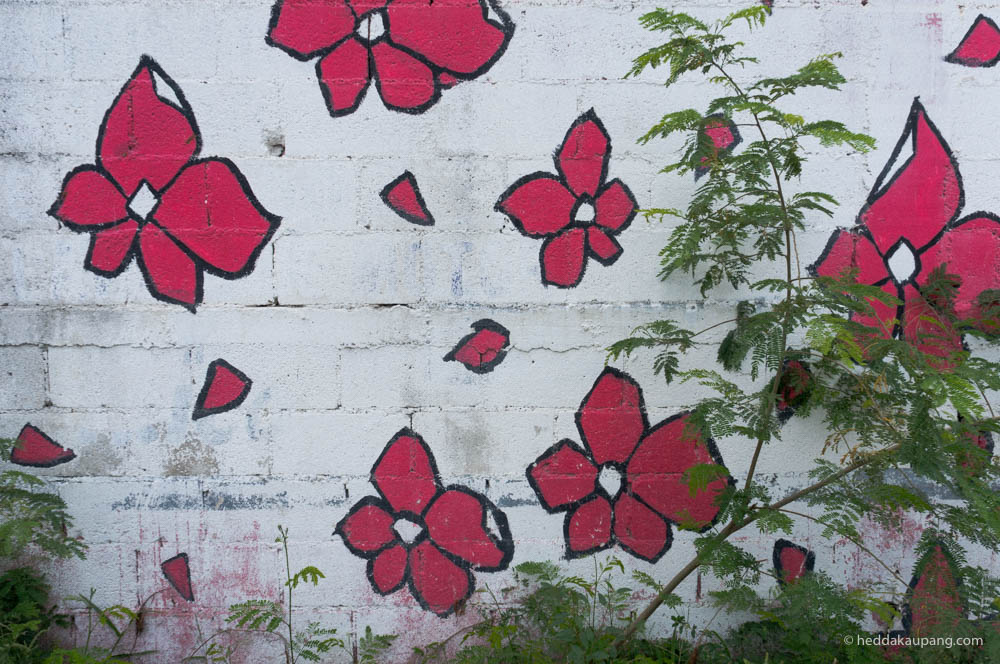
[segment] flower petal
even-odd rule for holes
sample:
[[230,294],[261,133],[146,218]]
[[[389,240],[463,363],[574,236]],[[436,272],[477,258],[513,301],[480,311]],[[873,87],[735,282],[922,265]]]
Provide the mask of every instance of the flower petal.
[[945,58],[946,61],[971,67],[993,67],[1000,59],[1000,29],[994,21],[984,15],[980,14],[954,51]]
[[600,186],[604,179],[611,150],[610,139],[603,125],[592,108],[575,121],[567,133],[557,156],[556,166],[565,179],[571,191],[577,196],[587,195],[595,197]]
[[622,252],[622,248],[614,238],[610,236],[602,229],[595,226],[591,226],[587,228],[587,245],[592,255],[602,264],[609,265],[615,262]]
[[438,474],[432,454],[421,437],[416,433],[408,429],[401,429],[389,442],[372,468],[371,481],[379,492],[389,503],[395,512],[410,512],[417,515],[422,514],[439,490]]
[[168,581],[183,599],[190,602],[194,602],[194,595],[191,581],[188,555],[182,552],[171,558],[161,563],[161,571]]
[[180,89],[152,59],[144,56],[128,83],[123,88],[105,117],[98,141],[98,163],[115,181],[127,197],[131,197],[144,180],[158,193],[170,182],[187,162],[199,152],[201,144],[200,135],[193,115]]
[[465,600],[471,595],[474,585],[474,580],[471,572],[458,566],[428,540],[424,540],[415,546],[409,554],[410,587],[413,595],[423,607],[443,617],[449,615]]
[[357,109],[364,97],[370,83],[369,66],[369,51],[356,38],[349,38],[316,63],[316,71],[327,107],[331,115],[336,117],[350,113]]
[[428,209],[419,189],[415,176],[407,170],[384,187],[380,193],[381,200],[400,217],[411,223],[428,226],[434,225],[435,221]]
[[403,544],[397,543],[376,554],[368,563],[368,578],[376,592],[382,595],[388,595],[398,590],[406,580],[407,574],[408,552]]
[[[949,358],[954,354],[963,350],[961,335],[957,333],[952,324],[937,314],[929,302],[914,286],[908,284],[903,287],[903,334],[906,340],[923,353],[943,358]],[[952,362],[944,362],[939,366],[946,366]]]
[[614,504],[614,534],[620,545],[635,556],[650,562],[657,562],[670,547],[672,542],[672,534],[669,524],[657,513],[627,493],[622,493]]
[[197,398],[192,417],[195,420],[211,415],[222,413],[235,409],[244,402],[252,386],[252,380],[244,373],[222,358],[218,358],[209,364],[203,386]]
[[594,220],[596,224],[616,233],[628,227],[635,215],[637,208],[637,203],[630,189],[619,179],[615,179],[606,185],[602,191],[598,194],[595,200],[595,216]]
[[138,223],[132,219],[128,219],[121,223],[106,229],[99,230],[92,234],[90,247],[85,262],[86,269],[103,276],[110,277],[116,276],[127,267],[130,258],[134,239],[139,229]]
[[139,265],[143,272],[149,292],[156,298],[166,302],[184,305],[193,312],[202,297],[202,273],[191,258],[170,237],[154,224],[145,224],[139,234]]
[[666,518],[685,528],[705,530],[713,525],[719,511],[715,501],[718,494],[724,490],[732,479],[727,477],[715,479],[692,496],[684,473],[697,464],[724,464],[712,440],[704,441],[685,431],[689,415],[682,414],[666,420],[655,426],[640,442],[626,468],[627,481],[630,492]]
[[384,103],[389,109],[416,113],[424,110],[435,102],[439,95],[435,82],[434,72],[424,63],[405,52],[382,40],[371,48],[377,87]]
[[234,164],[226,159],[207,159],[192,163],[186,167],[164,193],[153,213],[153,219],[175,239],[204,261],[211,268],[227,277],[239,276],[252,271],[257,256],[278,225],[280,218],[265,211],[254,196],[247,182]]
[[503,24],[489,20],[485,3],[478,0],[439,0],[429,3],[425,0],[396,0],[388,6],[389,31],[393,42],[419,54],[435,65],[452,73],[467,77],[477,76],[485,72],[502,54],[513,31],[513,25],[502,16]]
[[917,278],[917,284],[925,285],[934,269],[946,264],[946,272],[959,276],[960,280],[954,303],[956,315],[960,318],[971,318],[979,316],[978,298],[984,291],[1000,289],[1000,219],[991,215],[980,213],[959,222],[952,228],[946,231],[938,241],[926,249],[920,256],[921,271]]
[[[875,315],[852,314],[850,320],[872,328],[874,337],[885,339],[894,335],[899,315],[898,306],[890,305],[871,298],[866,298],[866,302],[869,304]],[[899,290],[893,281],[888,281],[879,288],[887,294],[902,300]],[[864,346],[864,339],[857,340]]]
[[266,40],[268,44],[278,47],[301,60],[307,60],[333,45],[354,31],[356,19],[354,14],[344,0],[278,0],[273,7],[269,29]]
[[875,284],[890,276],[884,260],[873,242],[863,233],[838,228],[830,238],[820,258],[810,269],[816,275],[834,278],[839,278],[849,270],[857,270],[856,282],[863,284]]
[[[442,550],[465,561],[477,570],[494,571],[506,568],[513,554],[513,543],[505,515],[501,512],[485,497],[464,487],[452,486],[436,498],[428,508],[425,519],[430,539]],[[489,531],[487,515],[490,515],[500,531],[499,538]]]
[[461,363],[469,370],[475,373],[489,373],[506,358],[510,332],[497,322],[489,319],[482,319],[472,324],[473,332],[460,340],[456,345],[442,360],[447,361],[457,361]]
[[24,425],[11,449],[9,456],[10,462],[19,465],[31,467],[52,467],[73,460],[76,456],[72,449],[64,448],[46,434],[29,423]]
[[582,278],[585,264],[585,230],[581,228],[572,228],[546,240],[541,250],[542,279],[544,284],[565,288],[576,286]]
[[559,232],[571,223],[571,215],[577,199],[559,180],[548,174],[538,172],[521,178],[502,195],[496,205],[496,209],[508,215],[521,233],[528,236],[546,236]]
[[70,172],[64,180],[62,191],[48,213],[72,229],[79,231],[87,231],[117,223],[128,217],[127,200],[114,183],[94,166],[82,166]]
[[582,450],[569,440],[564,440],[551,447],[530,465],[526,472],[528,480],[546,510],[551,512],[565,510],[595,492],[598,469]]
[[804,547],[795,544],[785,539],[778,539],[773,547],[772,558],[779,584],[788,584],[793,583],[809,572],[813,571],[815,564],[815,554]]
[[336,526],[334,534],[342,537],[347,548],[355,555],[370,558],[399,539],[393,529],[395,518],[390,512],[388,504],[373,496],[367,496],[358,502]]
[[943,544],[938,543],[917,564],[910,586],[911,590],[903,611],[903,627],[911,636],[921,637],[950,632],[965,615],[965,610],[957,585],[958,574],[955,565]]
[[611,367],[607,367],[595,382],[576,414],[577,425],[586,446],[590,451],[595,464],[600,466],[608,462],[624,463],[633,452],[648,426],[641,389],[631,377]]
[[[915,100],[904,132],[888,164],[879,177],[866,205],[859,215],[858,222],[866,225],[881,253],[885,254],[902,237],[919,251],[936,237],[946,224],[956,216],[962,204],[963,194],[961,178],[951,150],[927,115],[922,105]],[[885,182],[908,139],[911,139],[913,155]]]
[[564,523],[564,531],[567,549],[566,554],[568,558],[582,557],[609,547],[611,542],[612,510],[609,500],[604,495],[595,495],[567,514]]

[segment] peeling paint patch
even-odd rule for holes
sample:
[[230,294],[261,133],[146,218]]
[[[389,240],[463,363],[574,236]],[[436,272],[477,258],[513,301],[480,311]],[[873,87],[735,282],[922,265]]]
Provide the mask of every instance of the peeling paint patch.
[[180,445],[170,451],[163,469],[165,477],[186,476],[211,476],[219,474],[219,463],[213,448],[189,434],[186,440]]

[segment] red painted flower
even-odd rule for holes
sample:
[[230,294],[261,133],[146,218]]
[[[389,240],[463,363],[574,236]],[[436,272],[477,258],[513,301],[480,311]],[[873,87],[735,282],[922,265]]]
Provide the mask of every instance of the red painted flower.
[[628,227],[636,213],[637,204],[629,188],[618,179],[606,182],[607,172],[611,151],[610,137],[592,108],[574,122],[554,158],[558,175],[539,171],[520,178],[499,199],[495,207],[510,218],[521,233],[529,237],[546,237],[540,255],[542,280],[544,284],[566,288],[578,285],[583,277],[588,255],[604,265],[615,263],[623,249],[613,237]]
[[[1000,218],[980,211],[957,220],[964,198],[961,178],[955,158],[918,100],[914,102],[905,130],[858,218],[858,224],[853,230],[840,229],[833,234],[819,261],[810,268],[814,274],[836,278],[849,270],[857,270],[857,282],[877,286],[904,303],[897,308],[873,301],[874,317],[855,315],[853,319],[872,328],[882,338],[903,337],[928,354],[945,357],[962,348],[961,336],[945,321],[933,322],[933,309],[922,293],[935,269],[941,267],[960,279],[953,310],[959,318],[972,318],[980,311],[978,299],[983,292],[1000,288]],[[913,154],[893,173],[893,166],[910,139]]]
[[494,0],[279,0],[274,4],[266,42],[303,61],[318,57],[316,72],[329,112],[335,117],[352,113],[361,103],[373,79],[384,104],[390,109],[410,113],[421,113],[438,101],[441,91],[461,81],[475,78],[488,71],[504,52],[515,26]]
[[157,299],[195,309],[203,298],[203,271],[232,280],[252,272],[257,257],[278,226],[280,218],[267,212],[257,201],[243,175],[230,160],[217,158],[196,159],[201,147],[201,137],[192,112],[180,89],[149,56],[144,56],[106,114],[98,135],[96,165],[80,165],[65,177],[60,195],[48,213],[75,231],[92,233],[85,269],[109,278],[122,274],[135,256],[150,292]]
[[[411,593],[423,608],[445,617],[472,594],[475,583],[472,571],[499,571],[507,567],[513,554],[513,542],[505,514],[483,495],[458,485],[444,487],[441,483],[433,456],[423,439],[413,431],[404,428],[391,439],[372,468],[371,481],[380,495],[364,497],[336,526],[335,534],[340,535],[351,552],[368,560],[367,575],[374,591],[385,596],[407,584]],[[499,535],[491,533],[490,520]]]
[[581,404],[575,419],[585,447],[564,439],[543,453],[527,470],[527,478],[547,512],[565,512],[564,531],[567,558],[576,558],[611,547],[616,542],[632,555],[654,563],[669,549],[672,539],[670,523],[704,532],[713,525],[719,512],[715,497],[732,482],[732,478],[718,478],[692,496],[684,473],[697,464],[723,464],[714,442],[693,438],[685,430],[687,413],[671,417],[650,428],[640,388],[630,376],[610,367],[603,372]]

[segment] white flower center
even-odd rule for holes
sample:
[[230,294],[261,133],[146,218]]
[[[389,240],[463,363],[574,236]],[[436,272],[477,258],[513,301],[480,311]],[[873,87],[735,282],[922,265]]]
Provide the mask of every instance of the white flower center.
[[615,467],[611,465],[604,465],[601,469],[598,477],[598,481],[602,488],[607,492],[609,496],[613,497],[617,495],[622,485],[623,480],[622,473]]
[[382,11],[375,11],[361,18],[356,29],[356,35],[363,43],[370,43],[375,41],[385,33],[385,18]]
[[141,185],[127,202],[127,210],[133,215],[142,220],[146,220],[151,211],[155,208],[159,200],[157,196],[144,180]]
[[890,271],[894,279],[899,283],[903,283],[912,277],[916,270],[916,259],[911,248],[905,242],[899,244],[887,258],[887,263]]
[[594,205],[589,202],[584,202],[579,205],[576,210],[574,216],[574,221],[581,223],[588,223],[593,221],[596,216],[596,211]]
[[393,528],[402,540],[408,544],[413,542],[420,534],[424,530],[421,526],[409,519],[402,517],[395,521]]

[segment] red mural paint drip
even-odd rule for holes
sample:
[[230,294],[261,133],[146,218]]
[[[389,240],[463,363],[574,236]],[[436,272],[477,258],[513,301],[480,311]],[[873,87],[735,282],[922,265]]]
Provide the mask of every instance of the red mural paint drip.
[[1000,59],[1000,29],[994,21],[984,15],[980,14],[954,51],[947,56],[945,60],[952,63],[959,64],[969,67],[993,67]]
[[189,602],[194,602],[194,595],[191,582],[188,558],[187,553],[180,553],[161,564],[161,571],[171,585],[178,593],[182,598]]
[[236,408],[241,405],[248,395],[252,385],[251,379],[223,359],[217,359],[209,365],[202,389],[197,399],[195,408],[192,418],[196,420],[206,416],[225,412]]
[[955,564],[943,543],[938,543],[931,548],[917,564],[903,612],[903,627],[912,636],[919,637],[945,633],[954,628],[965,615],[965,609],[958,590],[959,576]]
[[435,220],[428,210],[420,191],[414,175],[409,171],[405,171],[382,189],[380,196],[383,202],[398,215],[410,223],[427,226],[434,225]]
[[509,342],[509,331],[498,323],[489,319],[482,319],[472,324],[473,333],[464,336],[449,353],[443,357],[444,361],[456,361],[461,363],[470,371],[481,374],[490,372],[505,359]]
[[795,544],[785,539],[780,539],[775,542],[772,557],[772,561],[776,571],[776,575],[780,584],[789,584],[793,583],[808,573],[813,571],[815,566],[815,554],[804,547]]
[[29,423],[24,426],[20,432],[11,451],[10,458],[12,463],[24,466],[35,467],[51,467],[71,461],[77,456],[72,449],[64,448],[36,427]]

